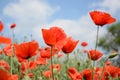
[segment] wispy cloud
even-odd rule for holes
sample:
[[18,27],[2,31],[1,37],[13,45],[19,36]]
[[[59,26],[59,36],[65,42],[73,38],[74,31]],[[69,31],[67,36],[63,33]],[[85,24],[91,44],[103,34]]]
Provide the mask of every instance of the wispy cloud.
[[103,0],[103,1],[96,3],[91,4],[94,6],[92,7],[100,7],[98,8],[109,12],[113,14],[116,14],[119,10],[120,12],[120,0]]
[[55,6],[57,7],[53,7],[51,6],[46,2],[44,1],[46,0],[19,0],[19,2],[14,3],[10,3],[4,8],[3,13],[3,14],[8,16],[15,20],[15,21],[17,24],[17,29],[15,30],[17,33],[21,33],[21,30],[23,34],[24,33],[28,31],[28,32],[32,31],[33,27],[34,28],[39,24],[44,24],[48,18],[52,15],[58,10],[59,10],[59,7]]
[[[41,28],[47,28],[53,26],[58,26],[64,29],[68,36],[72,36],[74,39],[79,40],[81,41],[79,42],[86,41],[89,43],[91,49],[92,48],[93,48],[95,43],[96,29],[96,27],[92,21],[89,15],[89,12],[86,12],[83,16],[79,17],[78,18],[73,20],[67,19],[59,19],[59,18],[52,21],[48,21],[48,19],[52,17],[58,10],[62,10],[60,6],[62,6],[63,5],[53,6],[49,5],[46,0],[19,0],[19,2],[15,3],[10,3],[5,7],[3,11],[4,15],[5,15],[9,16],[14,19],[17,24],[16,30],[16,34],[22,35],[29,34],[33,34],[34,38],[40,40],[41,44],[43,43],[42,38],[41,32]],[[106,6],[110,10],[115,12],[120,9],[116,7],[115,10],[113,7],[111,10],[111,6],[107,5],[108,4],[106,3],[111,4],[107,2],[109,0],[105,0],[105,1],[98,3],[97,4],[103,8],[101,9],[106,9]],[[101,28],[100,31],[100,36],[101,36],[106,32],[105,28]],[[93,5],[92,3],[90,6]],[[96,7],[96,5],[93,6]],[[117,1],[119,0],[115,0]],[[109,2],[111,2],[110,0]]]
[[[57,26],[63,28],[66,33],[68,36],[72,36],[74,39],[79,40],[80,40],[80,44],[83,40],[84,41],[88,42],[89,46],[89,48],[94,48],[96,33],[96,28],[97,28],[93,22],[92,21],[89,15],[90,14],[87,14],[83,16],[78,19],[74,20],[64,19],[59,19],[55,20],[52,22],[45,25],[46,26],[42,28],[48,28],[52,26]],[[39,27],[34,28],[34,33],[35,35],[33,36],[38,37],[38,33],[39,35],[40,40],[42,37],[42,35],[40,34],[40,30],[39,28],[41,27],[37,26]],[[105,28],[100,28],[100,32],[99,35],[102,36],[106,33],[106,32]],[[77,45],[80,46],[80,45],[81,44]]]

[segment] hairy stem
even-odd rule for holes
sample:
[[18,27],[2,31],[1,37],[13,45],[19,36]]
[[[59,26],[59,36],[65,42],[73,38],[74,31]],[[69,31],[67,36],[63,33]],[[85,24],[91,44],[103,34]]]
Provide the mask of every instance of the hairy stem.
[[50,57],[51,63],[52,75],[53,80],[54,80],[54,76],[53,69],[53,65],[52,54],[52,46],[50,52],[51,56],[51,59]]
[[[99,30],[99,26],[97,26],[97,33],[96,38],[95,51],[95,55],[94,53],[95,56],[93,57],[96,57],[96,51],[98,46],[98,42]],[[94,73],[95,61],[93,61],[92,72],[92,80],[94,80]]]

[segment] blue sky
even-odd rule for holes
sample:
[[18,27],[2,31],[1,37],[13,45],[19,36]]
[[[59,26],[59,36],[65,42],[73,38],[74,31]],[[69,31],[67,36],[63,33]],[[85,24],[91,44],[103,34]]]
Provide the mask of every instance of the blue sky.
[[[22,40],[24,36],[28,36],[28,39],[30,39],[30,35],[32,34],[34,39],[36,39],[42,46],[44,43],[44,42],[42,38],[41,31],[42,28],[48,28],[52,26],[58,26],[64,29],[64,30],[68,36],[72,36],[75,40],[80,40],[80,42],[85,41],[87,41],[88,42],[90,46],[89,48],[94,48],[95,39],[96,33],[96,27],[92,21],[89,15],[89,12],[93,10],[98,10],[105,11],[109,13],[114,17],[117,19],[117,23],[120,19],[120,15],[119,17],[120,9],[120,4],[119,6],[120,0],[0,0],[0,20],[4,23],[5,27],[4,31],[2,33],[7,36],[9,36],[11,35],[11,31],[9,27],[11,25],[9,24],[16,23],[17,25],[17,27],[15,29],[15,34],[18,39]],[[100,28],[100,36],[103,36],[106,32],[106,27],[102,27],[104,28]]]

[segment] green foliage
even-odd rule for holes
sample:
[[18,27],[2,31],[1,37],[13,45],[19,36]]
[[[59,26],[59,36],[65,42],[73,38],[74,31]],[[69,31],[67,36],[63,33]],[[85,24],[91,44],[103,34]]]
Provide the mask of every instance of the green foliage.
[[108,51],[113,50],[117,50],[119,48],[120,44],[120,22],[115,24],[114,24],[110,26],[108,26],[107,30],[107,34],[106,34],[102,37],[99,39],[99,44],[97,45],[103,48],[103,49]]
[[[120,22],[118,23],[117,23],[107,27],[107,35],[106,33],[103,37],[102,36],[99,40],[98,46],[107,51],[105,52],[108,53],[114,50],[117,51],[119,51],[120,47]],[[116,59],[112,60],[112,63],[117,66],[120,66],[119,59],[120,61],[120,54]]]

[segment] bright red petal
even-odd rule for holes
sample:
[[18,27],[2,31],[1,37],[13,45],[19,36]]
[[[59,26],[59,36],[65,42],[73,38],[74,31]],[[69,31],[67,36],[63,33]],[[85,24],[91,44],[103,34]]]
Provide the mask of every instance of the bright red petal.
[[16,55],[20,61],[20,58],[22,60],[23,59],[27,59],[31,57],[36,55],[36,52],[39,46],[37,42],[36,41],[33,41],[29,42],[24,42],[20,44],[17,44],[15,45]]
[[54,47],[60,50],[66,43],[67,41],[67,37],[63,29],[55,26],[50,28],[51,32],[55,32],[54,33],[56,40],[56,45],[55,43]]
[[69,37],[66,44],[63,46],[62,51],[66,53],[69,53],[73,51],[77,45],[79,41],[79,40],[76,41],[74,40],[70,37]]
[[10,38],[2,36],[0,36],[0,44],[10,44],[12,42]]
[[97,50],[90,50],[89,53],[89,57],[93,60],[95,60],[93,61],[100,59],[98,58],[102,57],[103,54],[99,51]]
[[63,39],[58,41],[54,46],[54,48],[55,48],[59,50],[62,48],[63,48],[63,47],[67,42],[67,38],[65,38]]
[[63,29],[55,26],[56,27],[52,27],[51,26],[50,31],[53,32],[56,38],[56,42],[58,42],[58,41],[63,39],[66,38],[66,35]]
[[39,47],[39,45],[36,41],[33,41],[29,42],[29,52],[30,56],[35,56],[36,55],[36,51]]
[[42,33],[44,40],[47,45],[51,46],[55,45],[56,41],[54,34],[49,30],[45,29],[42,29]]
[[36,63],[42,65],[43,65],[47,64],[46,59],[47,58],[43,58],[40,56],[36,58]]
[[107,24],[109,24],[115,22],[117,20],[114,18],[110,18],[107,22]]
[[29,44],[27,42],[23,42],[23,43],[15,45],[16,55],[17,57],[25,59],[29,58],[30,56],[28,52],[29,48]]
[[9,80],[10,74],[8,72],[1,69],[0,70],[0,80]]
[[92,11],[91,10],[90,15],[95,24],[101,26],[108,24],[110,24],[116,21],[116,19],[112,17],[111,16],[111,15],[105,12],[99,11]]
[[1,21],[0,22],[0,31],[1,33],[4,27]]

